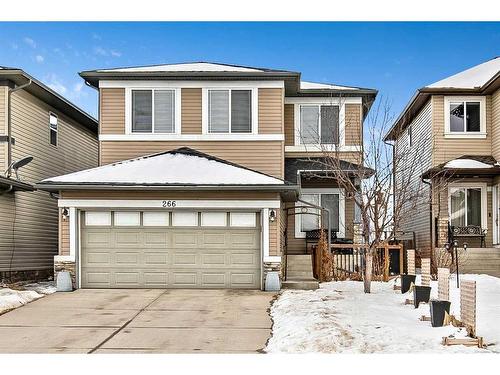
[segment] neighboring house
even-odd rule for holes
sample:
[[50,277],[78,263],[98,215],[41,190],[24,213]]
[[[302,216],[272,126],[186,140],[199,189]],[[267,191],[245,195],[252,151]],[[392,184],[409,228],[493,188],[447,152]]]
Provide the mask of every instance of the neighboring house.
[[[67,173],[96,166],[98,161],[97,132],[97,121],[89,115],[49,88],[20,69],[14,68],[0,67],[0,279],[16,279],[41,277],[53,274],[53,258],[58,252],[58,242],[62,247],[67,239],[58,237],[58,215],[57,200],[45,192],[35,190],[33,183],[56,174]],[[33,158],[27,165],[20,167],[17,173],[10,165],[29,156]]]
[[[398,192],[397,182],[411,170],[414,186],[421,186],[424,193],[433,199],[423,200],[399,229],[415,233],[417,249],[427,253],[437,246],[441,247],[450,240],[448,230],[452,229],[455,233],[474,232],[485,235],[483,246],[490,247],[500,244],[499,223],[500,137],[500,58],[495,58],[418,90],[386,136],[386,140],[394,142],[394,153],[396,160],[402,155],[411,155],[410,159],[418,160],[418,168],[406,168],[401,162],[395,170],[396,196]],[[481,247],[481,237],[459,237],[460,246],[464,241],[471,247]]]
[[285,214],[285,207],[295,204],[299,197],[331,209],[334,229],[339,237],[352,238],[354,203],[333,182],[316,176],[317,163],[309,158],[324,156],[322,146],[338,151],[348,164],[362,162],[362,123],[376,95],[376,90],[302,82],[298,72],[209,63],[188,63],[80,72],[86,83],[99,90],[99,167],[41,181],[37,187],[60,194],[59,205],[61,212],[68,212],[68,220],[61,221],[61,231],[69,234],[69,241],[64,243],[55,259],[56,269],[68,269],[74,274],[77,288],[148,288],[152,287],[203,288],[262,288],[266,272],[280,270],[284,251],[306,254],[304,232],[318,227],[317,220],[297,220]]

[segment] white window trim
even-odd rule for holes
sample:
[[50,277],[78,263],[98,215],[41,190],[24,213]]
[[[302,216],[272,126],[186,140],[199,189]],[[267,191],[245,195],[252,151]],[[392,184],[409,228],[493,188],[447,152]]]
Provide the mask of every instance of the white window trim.
[[[445,96],[444,99],[444,119],[445,125],[444,134],[445,138],[457,139],[462,138],[486,138],[487,134],[486,123],[486,96]],[[450,104],[457,102],[480,102],[480,132],[467,132],[464,128],[464,132],[454,132],[450,131]]]
[[[220,138],[229,138],[244,139],[243,137],[250,135],[258,135],[258,129],[259,125],[258,120],[258,109],[259,105],[258,96],[258,88],[254,87],[236,86],[219,87],[216,86],[212,87],[202,87],[202,136],[216,136]],[[211,90],[229,90],[229,133],[213,133],[209,132],[209,97],[208,92]],[[251,91],[251,132],[247,133],[231,133],[231,90],[247,90]]]
[[[144,87],[138,86],[136,87],[125,87],[125,133],[126,137],[137,136],[141,137],[145,136],[149,136],[155,139],[159,136],[169,139],[169,136],[181,135],[181,108],[182,110],[181,101],[181,89],[177,87],[160,87],[154,86]],[[153,91],[170,90],[174,91],[175,110],[174,129],[174,133],[154,133],[154,93],[152,99],[152,133],[146,133],[132,132],[132,90],[149,90]]]
[[486,183],[470,183],[465,182],[461,183],[450,183],[448,186],[448,214],[450,218],[451,223],[451,190],[455,188],[481,188],[481,225],[482,229],[488,229],[487,218],[488,213],[487,206],[487,196],[488,188]]
[[[319,148],[320,150],[326,150],[331,149],[335,152],[335,149],[345,147],[345,103],[337,98],[328,98],[326,101],[325,98],[319,98],[315,101],[306,101],[294,103],[294,147],[298,150],[293,150],[289,149],[289,151],[303,151],[298,148],[309,149]],[[339,141],[338,145],[332,144],[305,144],[301,143],[300,127],[301,117],[301,106],[310,106],[312,105],[321,106],[330,105],[339,107]],[[321,116],[320,114],[319,123],[319,138],[321,133]]]
[[[319,188],[315,189],[311,188],[309,189],[301,189],[301,194],[339,194],[339,226],[338,237],[341,238],[345,237],[345,197],[344,190],[340,188]],[[306,238],[306,232],[301,232],[302,217],[301,213],[300,214],[295,215],[295,238]],[[300,205],[296,205],[296,207],[300,207]]]

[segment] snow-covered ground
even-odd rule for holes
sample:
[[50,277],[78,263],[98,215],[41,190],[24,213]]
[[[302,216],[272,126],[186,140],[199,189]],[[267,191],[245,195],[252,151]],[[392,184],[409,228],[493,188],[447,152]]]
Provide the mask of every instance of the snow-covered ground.
[[55,293],[56,289],[53,282],[40,282],[21,285],[16,285],[15,289],[7,287],[0,286],[0,314],[12,309],[14,309],[32,301],[40,298],[47,294]]
[[[442,337],[447,336],[462,337],[466,335],[465,330],[451,326],[432,328],[431,323],[418,320],[423,315],[430,316],[429,305],[422,303],[418,309],[414,309],[413,305],[404,305],[405,299],[412,298],[410,294],[402,295],[400,291],[393,290],[394,282],[385,283],[372,282],[372,294],[363,294],[363,282],[347,281],[322,283],[320,289],[313,291],[284,291],[272,306],[271,313],[274,323],[271,337],[266,348],[269,353],[287,352],[292,353],[447,353],[500,352],[500,279],[485,275],[463,275],[460,279],[473,279],[477,281],[477,335],[483,337],[488,346],[486,350],[473,347],[441,345]],[[451,314],[460,317],[459,291],[456,287],[456,279],[451,274],[450,283]],[[437,282],[432,282],[431,298],[437,298]]]

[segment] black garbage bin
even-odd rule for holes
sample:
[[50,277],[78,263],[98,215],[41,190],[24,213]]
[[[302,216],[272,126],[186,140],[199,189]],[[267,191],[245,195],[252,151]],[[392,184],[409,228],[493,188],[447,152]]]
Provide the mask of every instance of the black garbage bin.
[[437,300],[431,300],[430,303],[430,311],[431,321],[432,327],[442,327],[444,322],[445,312],[449,314],[450,308],[451,303],[449,301]]
[[416,275],[401,275],[401,293],[404,294],[410,289],[411,283],[415,283]]
[[414,300],[414,307],[418,309],[420,302],[429,302],[430,298],[431,287],[425,286],[414,286],[413,292]]

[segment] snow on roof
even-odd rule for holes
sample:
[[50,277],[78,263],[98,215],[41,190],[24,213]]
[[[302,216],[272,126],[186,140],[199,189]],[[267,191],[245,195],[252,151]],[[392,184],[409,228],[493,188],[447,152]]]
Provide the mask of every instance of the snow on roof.
[[265,70],[261,69],[214,63],[200,62],[196,63],[165,64],[160,65],[144,66],[123,68],[107,69],[97,70],[100,72],[264,72]]
[[490,79],[500,72],[500,56],[451,76],[427,86],[427,88],[450,88],[471,89],[484,86]]
[[283,180],[236,165],[187,148],[182,148],[174,151],[151,155],[115,163],[43,180],[42,183],[52,183],[75,184],[86,183],[105,184],[156,185],[160,184],[169,185],[271,185],[284,184]]
[[359,90],[359,88],[353,87],[345,86],[330,84],[320,83],[305,81],[301,81],[300,84],[300,89],[305,90],[319,90],[323,89],[336,90]]
[[457,169],[473,169],[488,168],[492,168],[495,166],[493,165],[484,163],[480,161],[471,159],[459,158],[460,159],[455,159],[448,162],[444,165],[444,168]]

